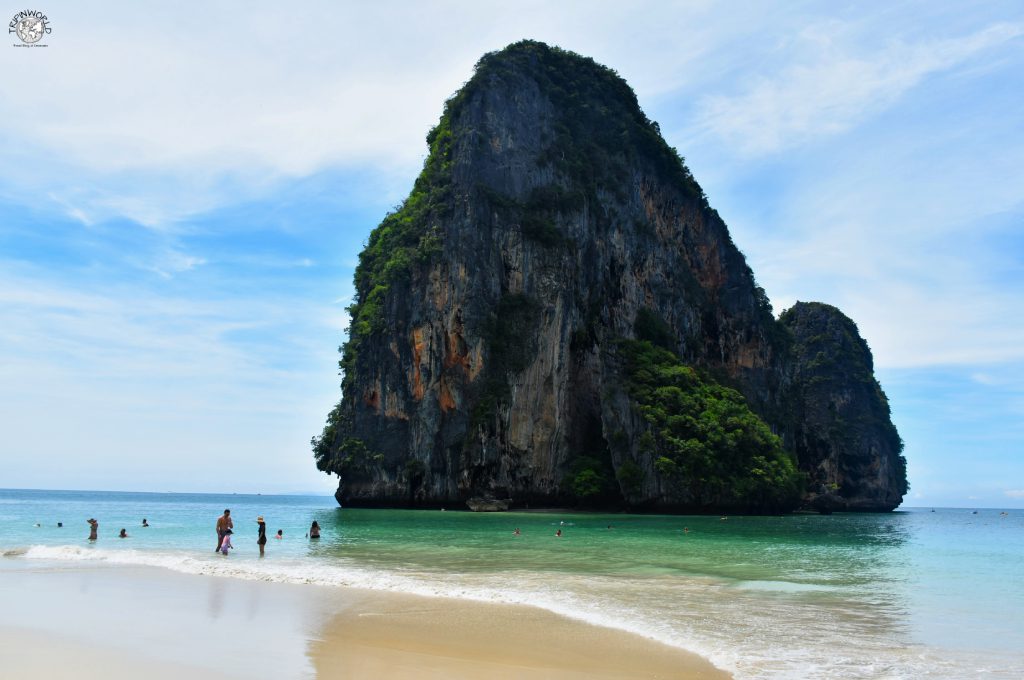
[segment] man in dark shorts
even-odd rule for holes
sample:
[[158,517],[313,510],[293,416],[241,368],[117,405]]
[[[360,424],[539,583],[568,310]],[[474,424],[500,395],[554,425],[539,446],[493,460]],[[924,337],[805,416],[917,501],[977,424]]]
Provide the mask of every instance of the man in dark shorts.
[[215,549],[215,553],[220,550],[224,535],[229,529],[233,529],[233,522],[230,516],[230,509],[225,509],[223,515],[219,517],[216,524],[216,528],[218,540],[217,546]]

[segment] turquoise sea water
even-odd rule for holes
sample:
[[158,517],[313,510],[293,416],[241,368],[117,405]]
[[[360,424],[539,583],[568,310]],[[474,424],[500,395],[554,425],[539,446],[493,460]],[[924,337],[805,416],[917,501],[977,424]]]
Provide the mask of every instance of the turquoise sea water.
[[[31,564],[31,560],[60,560],[70,563],[150,564],[182,572],[267,580],[342,585],[541,606],[572,617],[639,633],[704,655],[741,678],[903,678],[1024,677],[1024,510],[913,509],[887,514],[727,518],[559,513],[496,513],[340,509],[327,497],[216,495],[0,490],[0,551],[7,565]],[[230,508],[235,521],[235,551],[227,558],[214,554],[214,523],[224,508]],[[255,516],[265,515],[269,535],[283,528],[284,540],[269,539],[266,559],[258,559]],[[314,518],[322,526],[323,538],[314,542],[303,537]],[[87,542],[89,516],[100,520],[100,540]],[[116,538],[123,526],[131,538]],[[152,527],[139,526],[145,516]]]

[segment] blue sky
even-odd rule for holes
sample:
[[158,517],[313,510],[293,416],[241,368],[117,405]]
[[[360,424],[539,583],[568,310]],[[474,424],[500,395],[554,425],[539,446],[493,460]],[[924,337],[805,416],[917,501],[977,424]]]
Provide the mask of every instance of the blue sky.
[[799,299],[835,303],[855,320],[869,343],[906,447],[912,488],[907,505],[1024,507],[1024,8],[1018,3],[608,3],[305,3],[301,9],[266,3],[178,4],[156,8],[111,1],[102,10],[53,1],[45,7],[53,29],[43,48],[0,47],[5,75],[0,86],[0,442],[1,486],[25,487],[262,492],[330,491],[334,481],[315,471],[307,444],[338,397],[337,347],[343,340],[354,262],[368,232],[408,191],[425,155],[424,136],[481,54],[522,38],[540,39],[591,56],[623,74],[671,144],[680,149],[779,312]]

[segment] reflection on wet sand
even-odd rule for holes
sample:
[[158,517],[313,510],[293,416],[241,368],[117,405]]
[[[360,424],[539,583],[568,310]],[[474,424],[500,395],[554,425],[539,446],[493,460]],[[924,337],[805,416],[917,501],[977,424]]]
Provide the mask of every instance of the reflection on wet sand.
[[487,678],[493,680],[676,678],[682,680],[693,678],[723,679],[731,677],[700,657],[634,635],[566,619],[546,611],[529,607],[484,604],[393,594],[376,594],[364,600],[357,600],[324,627],[318,640],[310,643],[310,656],[320,678],[365,677],[384,679],[412,679]]

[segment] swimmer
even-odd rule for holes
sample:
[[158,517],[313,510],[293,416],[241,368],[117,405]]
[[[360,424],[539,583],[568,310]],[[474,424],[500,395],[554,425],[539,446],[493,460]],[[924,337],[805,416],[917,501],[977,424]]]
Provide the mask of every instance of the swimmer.
[[685,532],[683,533],[689,533],[690,531],[688,527],[684,527],[683,531]]
[[119,535],[119,538],[125,538],[129,537],[127,533],[125,528],[121,528]]
[[277,532],[277,534],[275,536],[276,539],[282,539],[283,537],[283,530],[279,529]]
[[513,534],[517,536],[521,535],[521,531],[519,527],[516,527],[514,530]]
[[142,521],[142,527],[148,527],[150,526],[146,518],[143,518]]
[[557,537],[561,537],[562,535],[562,530],[560,529],[559,528],[556,532],[555,536]]

